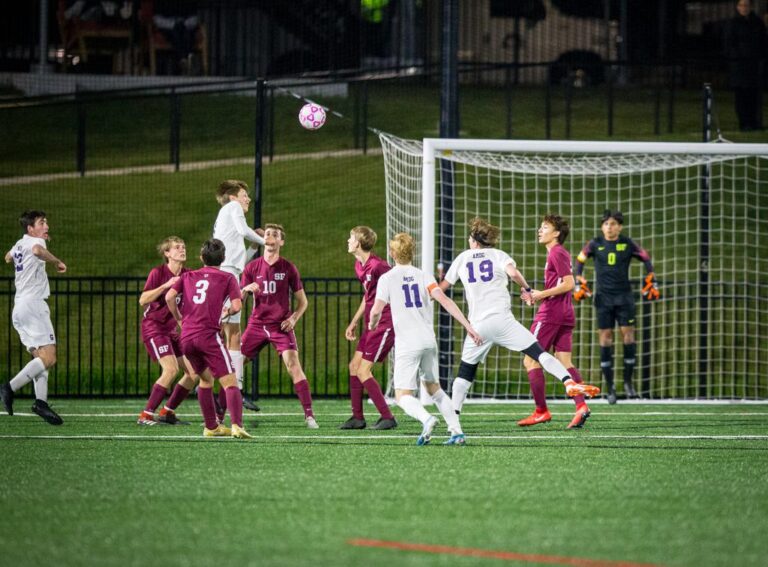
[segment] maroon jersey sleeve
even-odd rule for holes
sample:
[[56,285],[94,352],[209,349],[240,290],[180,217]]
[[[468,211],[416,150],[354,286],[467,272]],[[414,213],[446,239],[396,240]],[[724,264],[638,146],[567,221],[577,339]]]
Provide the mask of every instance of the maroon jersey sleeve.
[[153,268],[150,272],[147,278],[143,291],[146,291],[155,289],[161,285],[160,278],[160,270],[157,268]]
[[185,277],[186,274],[192,272],[185,272],[171,287],[170,289],[174,289],[177,293],[181,294],[183,289],[183,284]]
[[291,263],[290,265],[289,284],[292,291],[295,292],[303,289],[303,284],[300,277],[298,270],[295,265]]
[[554,270],[558,278],[562,279],[567,276],[572,275],[572,271],[570,255],[566,249],[559,245],[555,250],[554,257],[551,259]]

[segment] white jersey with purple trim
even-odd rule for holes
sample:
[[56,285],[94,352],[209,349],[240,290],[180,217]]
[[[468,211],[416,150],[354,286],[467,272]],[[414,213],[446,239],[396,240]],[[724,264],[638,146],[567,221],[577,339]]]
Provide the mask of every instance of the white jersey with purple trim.
[[434,330],[433,305],[430,293],[437,285],[434,277],[411,265],[397,265],[379,277],[375,300],[381,300],[390,305],[395,335],[395,347],[396,353],[406,352],[435,347],[436,343]]
[[213,230],[213,237],[222,241],[225,246],[225,258],[222,264],[221,268],[239,278],[246,264],[247,257],[244,239],[263,245],[265,240],[247,225],[242,207],[238,201],[231,201],[220,208]]
[[33,254],[33,246],[38,245],[47,250],[46,239],[25,235],[16,242],[10,251],[15,269],[15,285],[16,291],[15,298],[16,302],[23,299],[47,299],[50,294],[49,282],[45,269],[45,261]]
[[468,320],[474,324],[490,316],[501,313],[511,313],[511,301],[508,286],[509,278],[506,272],[506,266],[510,264],[515,268],[517,263],[505,252],[494,248],[467,249],[454,259],[445,277],[452,286],[460,279],[464,288],[464,293],[469,309]]

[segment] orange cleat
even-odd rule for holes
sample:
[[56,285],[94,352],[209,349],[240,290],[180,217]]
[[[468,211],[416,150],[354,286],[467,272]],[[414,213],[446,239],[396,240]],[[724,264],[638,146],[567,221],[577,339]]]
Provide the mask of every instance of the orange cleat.
[[566,394],[570,397],[581,395],[588,397],[594,397],[600,393],[600,387],[582,383],[576,383],[574,380],[570,379],[563,382],[566,389]]
[[582,404],[582,405],[578,407],[573,418],[570,423],[567,427],[567,429],[573,429],[582,428],[591,414],[590,410],[586,404]]
[[532,414],[528,417],[521,420],[516,423],[522,427],[535,425],[548,422],[552,420],[551,413],[547,410],[540,412],[537,410]]

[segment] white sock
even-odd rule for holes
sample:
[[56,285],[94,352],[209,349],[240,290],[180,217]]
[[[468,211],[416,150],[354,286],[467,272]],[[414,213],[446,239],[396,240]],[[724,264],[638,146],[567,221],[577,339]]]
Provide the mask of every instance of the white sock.
[[398,404],[405,413],[424,424],[431,416],[417,398],[411,395],[403,395],[398,402]]
[[10,385],[13,391],[16,392],[35,378],[39,374],[45,370],[45,366],[43,362],[40,358],[34,358],[22,368],[22,370],[10,381]]
[[460,425],[459,418],[454,409],[452,402],[441,388],[436,393],[431,396],[437,406],[441,414],[445,420],[449,430],[455,435],[462,434],[463,432]]
[[43,401],[47,402],[48,394],[48,371],[44,370],[34,378],[34,382],[35,398]]
[[472,384],[473,383],[463,378],[458,377],[453,381],[452,388],[452,399],[453,407],[456,412],[461,412],[463,405]]
[[565,382],[567,380],[572,378],[567,370],[555,357],[545,351],[539,357],[538,361],[547,372],[557,377],[561,382]]
[[232,361],[238,386],[238,389],[243,390],[243,376],[244,358],[239,350],[228,350]]

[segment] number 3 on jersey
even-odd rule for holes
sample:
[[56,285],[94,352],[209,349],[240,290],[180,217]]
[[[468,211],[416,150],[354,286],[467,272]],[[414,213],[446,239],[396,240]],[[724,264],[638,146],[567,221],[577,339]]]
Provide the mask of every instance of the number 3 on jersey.
[[209,286],[210,282],[206,280],[200,280],[195,285],[196,289],[196,293],[193,297],[193,302],[196,304],[202,304],[205,302],[207,295],[207,290]]
[[405,299],[405,307],[410,308],[414,307],[419,308],[423,307],[420,296],[419,291],[419,284],[413,284],[409,285],[405,284],[401,286],[404,293]]

